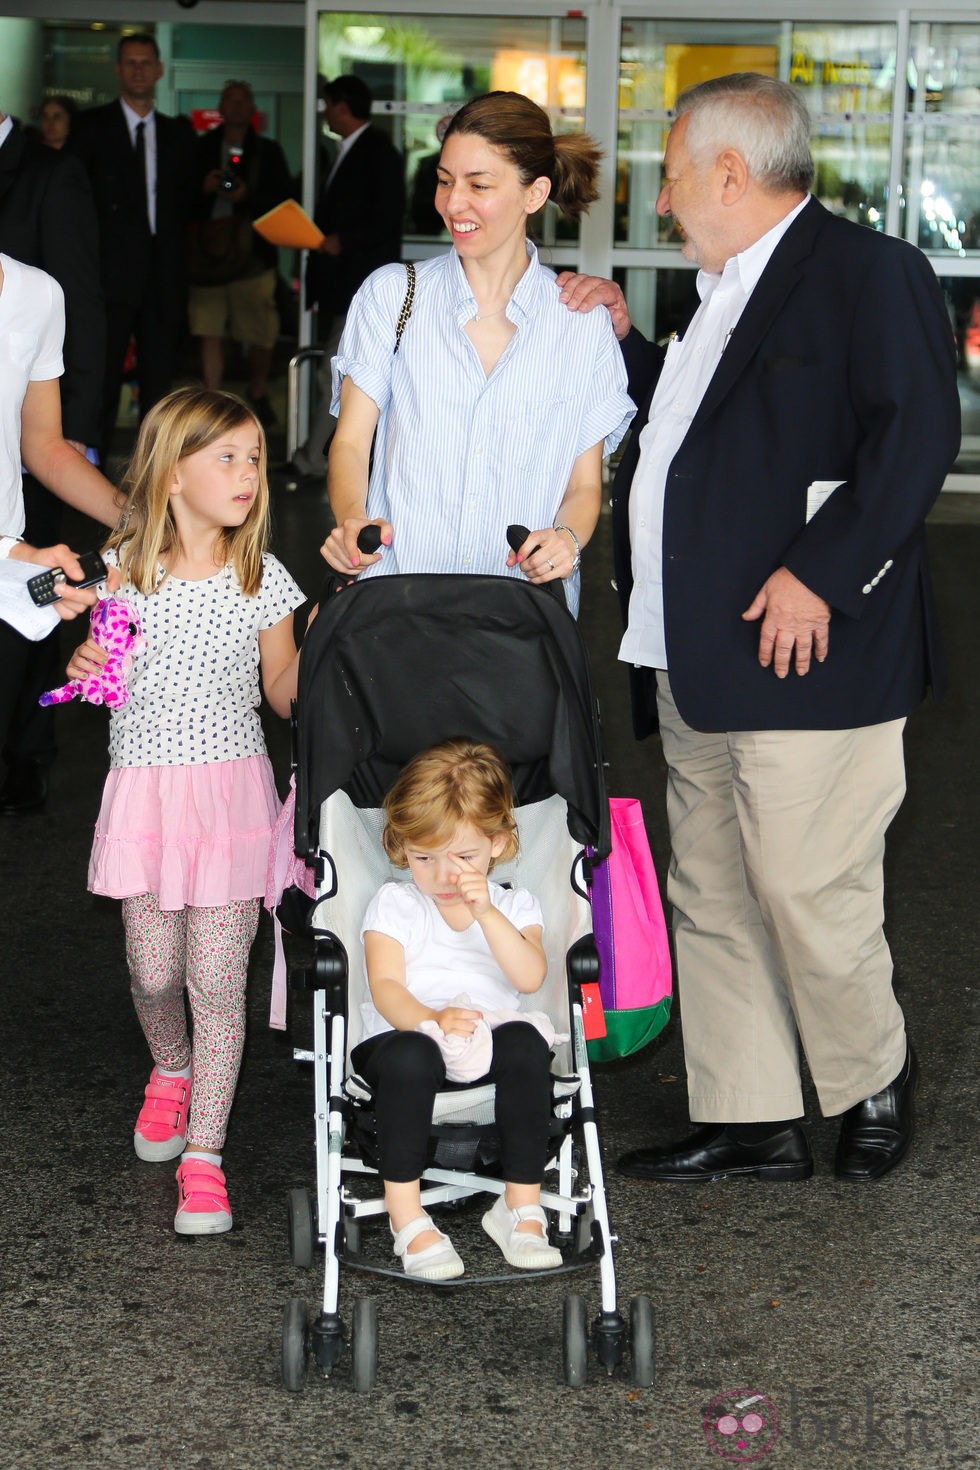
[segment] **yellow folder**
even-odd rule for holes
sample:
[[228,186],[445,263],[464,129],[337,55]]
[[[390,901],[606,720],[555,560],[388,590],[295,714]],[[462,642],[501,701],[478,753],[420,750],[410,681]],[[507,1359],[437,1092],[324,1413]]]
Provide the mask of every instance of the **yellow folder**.
[[269,242],[279,247],[316,249],[325,237],[311,218],[295,200],[287,199],[252,222],[253,228]]

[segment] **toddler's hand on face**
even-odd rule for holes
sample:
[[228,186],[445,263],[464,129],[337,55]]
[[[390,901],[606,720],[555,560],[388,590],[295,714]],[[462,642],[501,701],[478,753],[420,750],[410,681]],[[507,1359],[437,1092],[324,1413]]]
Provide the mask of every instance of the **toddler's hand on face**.
[[436,1015],[436,1019],[445,1036],[457,1035],[465,1038],[471,1036],[476,1028],[476,1024],[482,1017],[481,1011],[460,1007],[448,1006]]
[[455,881],[458,893],[476,918],[483,917],[491,908],[489,889],[486,875],[474,868],[469,859],[460,857],[450,851],[447,856],[457,869]]

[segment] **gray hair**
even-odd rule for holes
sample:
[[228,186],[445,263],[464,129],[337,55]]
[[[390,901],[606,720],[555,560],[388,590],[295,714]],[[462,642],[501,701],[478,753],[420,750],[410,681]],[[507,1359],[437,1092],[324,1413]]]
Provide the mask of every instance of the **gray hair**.
[[781,81],[755,73],[732,73],[688,88],[677,97],[676,117],[690,116],[685,141],[692,158],[711,151],[716,155],[726,147],[735,148],[744,158],[751,178],[772,193],[794,190],[808,191],[814,179],[814,167],[809,145],[810,119],[806,104],[796,89]]

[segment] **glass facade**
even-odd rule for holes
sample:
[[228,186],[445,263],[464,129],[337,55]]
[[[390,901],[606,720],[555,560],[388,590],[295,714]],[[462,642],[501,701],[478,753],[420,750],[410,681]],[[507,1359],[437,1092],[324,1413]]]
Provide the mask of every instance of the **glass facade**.
[[[640,329],[659,338],[675,328],[689,301],[694,280],[670,221],[656,216],[663,150],[678,92],[692,83],[733,70],[755,70],[781,78],[800,90],[811,112],[816,195],[826,207],[868,228],[900,235],[926,252],[943,287],[960,357],[964,436],[957,472],[980,490],[980,14],[961,3],[921,0],[918,7],[852,7],[852,19],[835,0],[759,0],[744,20],[729,6],[723,16],[698,15],[697,4],[654,0],[588,0],[573,9],[544,0],[397,0],[394,10],[354,0],[339,10],[308,0],[308,30],[321,76],[353,71],[370,83],[375,99],[375,123],[388,131],[406,159],[405,255],[417,259],[446,247],[446,234],[432,204],[442,122],[467,98],[495,88],[522,90],[548,110],[558,131],[590,130],[606,153],[601,197],[582,226],[568,222],[551,206],[536,219],[547,262],[619,279]],[[186,10],[155,25],[168,65],[159,98],[165,111],[208,106],[227,75],[251,77],[270,132],[280,137],[295,168],[301,166],[301,131],[319,170],[328,165],[335,141],[315,123],[312,99],[303,103],[303,34],[297,27],[202,23]],[[67,17],[45,22],[44,92],[74,91],[83,106],[116,94],[111,62],[119,24],[79,18],[80,0],[66,0]],[[705,10],[720,11],[718,0],[705,0]]]
[[[494,15],[439,15],[331,11],[320,14],[317,39],[318,71],[326,77],[352,72],[363,78],[373,90],[377,123],[387,128],[406,160],[407,210],[406,241],[446,241],[443,223],[434,208],[435,174],[443,125],[465,100],[492,90],[513,90],[525,93],[550,113],[555,131],[581,131],[584,125],[586,81],[586,27],[583,19],[553,16],[507,18]],[[543,242],[578,241],[578,227],[549,206],[541,217],[539,228]]]

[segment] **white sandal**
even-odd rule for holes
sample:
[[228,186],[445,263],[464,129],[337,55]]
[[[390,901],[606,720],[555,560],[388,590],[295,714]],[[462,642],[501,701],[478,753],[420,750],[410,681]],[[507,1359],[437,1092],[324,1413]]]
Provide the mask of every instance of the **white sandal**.
[[[515,1268],[533,1270],[552,1269],[564,1264],[560,1250],[550,1244],[547,1238],[547,1217],[541,1205],[528,1205],[512,1210],[506,1205],[505,1198],[501,1193],[492,1207],[482,1218],[482,1227],[500,1249],[506,1261]],[[529,1220],[535,1220],[542,1228],[542,1235],[517,1230],[518,1225]]]
[[[400,1258],[406,1275],[428,1281],[442,1281],[456,1278],[464,1273],[464,1265],[448,1237],[435,1226],[428,1214],[424,1213],[393,1234],[393,1250]],[[426,1230],[434,1230],[440,1237],[439,1241],[420,1251],[411,1254],[408,1249],[409,1244]]]

